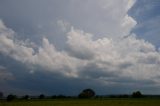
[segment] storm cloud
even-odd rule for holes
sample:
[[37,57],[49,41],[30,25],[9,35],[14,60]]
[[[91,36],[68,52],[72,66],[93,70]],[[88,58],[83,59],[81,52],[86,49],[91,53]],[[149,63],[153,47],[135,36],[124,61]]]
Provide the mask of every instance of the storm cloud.
[[[5,21],[0,20],[0,55],[8,57],[26,66],[28,71],[26,75],[34,77],[35,76],[37,78],[34,83],[41,81],[45,83],[42,83],[47,87],[46,92],[51,92],[50,88],[54,89],[54,86],[49,86],[53,81],[56,85],[62,85],[55,88],[57,92],[60,87],[69,88],[74,85],[74,89],[81,88],[91,86],[99,90],[104,86],[109,87],[108,90],[112,87],[120,87],[125,85],[124,89],[129,88],[134,88],[134,85],[138,85],[141,89],[143,86],[150,87],[152,83],[154,88],[159,86],[160,76],[160,70],[159,66],[160,62],[160,51],[151,43],[143,39],[139,39],[136,34],[131,31],[137,24],[136,20],[131,17],[128,12],[136,1],[134,0],[125,0],[121,1],[109,0],[102,0],[98,1],[94,0],[93,1],[89,0],[85,1],[75,0],[77,1],[68,0],[67,5],[61,7],[62,11],[65,7],[66,10],[58,14],[65,14],[64,19],[55,17],[57,18],[53,20],[48,19],[51,21],[46,30],[43,21],[42,25],[38,25],[37,28],[44,29],[36,34],[35,32],[28,36],[24,35],[18,30],[20,28],[12,28],[14,24],[9,25],[5,24]],[[10,84],[19,87],[19,89],[26,89],[24,86],[24,88],[18,83],[29,84],[29,81],[24,80],[17,76],[18,72],[13,74],[17,81],[10,82]],[[13,75],[9,72],[1,71],[0,76],[6,77]],[[25,24],[25,20],[23,16],[22,18],[23,22],[21,23]],[[45,78],[40,80],[37,75]],[[61,4],[57,1],[54,1],[54,3]],[[55,30],[51,31],[50,28],[55,28]],[[97,83],[101,84],[98,88]],[[25,77],[30,80],[31,77]],[[1,70],[6,68],[0,67]],[[37,88],[30,86],[33,87],[33,91]],[[28,18],[26,20],[28,20],[30,16],[27,15]],[[39,41],[37,43],[37,38],[38,37]],[[32,3],[29,0],[28,3]],[[1,77],[0,80],[4,80]],[[83,82],[84,86],[81,86]],[[46,4],[42,5],[45,7]],[[72,17],[74,14],[75,18]],[[62,46],[57,46],[60,44]],[[81,6],[81,8],[77,8]],[[3,12],[3,16],[5,16]],[[45,35],[42,34],[49,34]]]

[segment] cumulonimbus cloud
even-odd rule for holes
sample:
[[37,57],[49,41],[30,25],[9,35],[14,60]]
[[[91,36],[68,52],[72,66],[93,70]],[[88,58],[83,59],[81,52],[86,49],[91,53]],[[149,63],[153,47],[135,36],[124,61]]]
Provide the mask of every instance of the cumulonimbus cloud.
[[[16,32],[9,28],[5,26],[1,20],[0,22],[0,53],[4,55],[8,56],[31,67],[34,67],[34,71],[38,71],[39,67],[43,69],[46,72],[50,71],[51,72],[71,78],[78,78],[98,80],[106,84],[112,82],[116,82],[121,81],[123,84],[126,80],[147,81],[152,81],[159,85],[160,77],[160,70],[159,66],[160,62],[160,52],[156,49],[154,45],[142,39],[137,39],[135,34],[129,34],[132,29],[136,24],[135,20],[127,14],[128,10],[134,5],[135,0],[124,0],[120,6],[118,6],[120,1],[117,2],[110,0],[106,2],[106,0],[102,0],[100,3],[101,8],[103,8],[108,14],[104,17],[109,17],[108,20],[109,25],[107,30],[108,32],[118,37],[109,37],[106,35],[106,37],[94,39],[95,34],[88,33],[82,30],[79,30],[73,27],[68,31],[68,28],[72,25],[62,20],[58,21],[59,27],[62,27],[63,32],[69,31],[66,34],[67,38],[66,42],[68,49],[66,50],[58,50],[54,44],[50,43],[47,38],[42,38],[42,45],[40,46],[35,45],[34,42],[25,41],[19,40],[15,37]],[[37,47],[35,51],[34,45]],[[74,3],[79,1],[73,1]],[[122,9],[117,8],[121,7]]]
[[[48,38],[43,38],[42,42],[42,46],[38,46],[38,51],[35,51],[33,47],[25,45],[25,42],[21,41],[17,40],[14,36],[15,32],[4,25],[2,21],[0,23],[0,52],[4,55],[6,55],[25,64],[29,64],[33,67],[40,67],[48,71],[62,75],[67,77],[82,78],[87,78],[101,80],[106,81],[113,81],[124,78],[128,78],[134,80],[151,80],[158,83],[160,74],[159,63],[160,65],[160,54],[152,44],[141,39],[137,39],[134,34],[127,37],[122,37],[118,39],[104,38],[93,40],[93,35],[89,33],[85,33],[84,31],[72,28],[67,34],[67,40],[66,42],[69,48],[68,50],[63,50],[61,51],[57,50],[55,46],[49,42]],[[19,42],[24,42],[20,44]]]

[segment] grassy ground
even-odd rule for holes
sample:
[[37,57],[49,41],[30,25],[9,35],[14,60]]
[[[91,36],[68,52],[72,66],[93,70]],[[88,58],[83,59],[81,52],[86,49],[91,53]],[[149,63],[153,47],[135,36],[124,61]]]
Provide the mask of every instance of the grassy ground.
[[0,106],[160,106],[160,99],[81,99],[83,100],[77,99],[67,99],[65,100],[32,100],[24,101],[26,100],[8,102],[2,101],[0,102]]

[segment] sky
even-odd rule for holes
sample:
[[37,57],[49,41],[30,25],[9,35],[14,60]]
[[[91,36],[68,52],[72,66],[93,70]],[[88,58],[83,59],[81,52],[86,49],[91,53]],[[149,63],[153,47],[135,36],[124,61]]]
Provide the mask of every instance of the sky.
[[134,91],[139,90],[143,93],[148,94],[160,94],[160,23],[160,1],[158,0],[0,0],[0,91],[6,94],[13,94],[22,95],[26,94],[33,95],[38,95],[42,93],[48,95],[56,95],[60,94],[69,95],[78,95],[84,88],[92,88],[98,95],[111,94],[130,94]]

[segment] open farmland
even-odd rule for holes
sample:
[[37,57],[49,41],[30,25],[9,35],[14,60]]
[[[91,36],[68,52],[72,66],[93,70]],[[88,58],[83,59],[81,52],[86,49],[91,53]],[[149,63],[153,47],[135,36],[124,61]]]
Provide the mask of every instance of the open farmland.
[[20,101],[18,100],[9,102],[3,101],[0,102],[0,106],[160,106],[160,99],[133,99],[129,98],[131,99],[60,99],[56,100],[58,99],[44,100],[20,100]]

